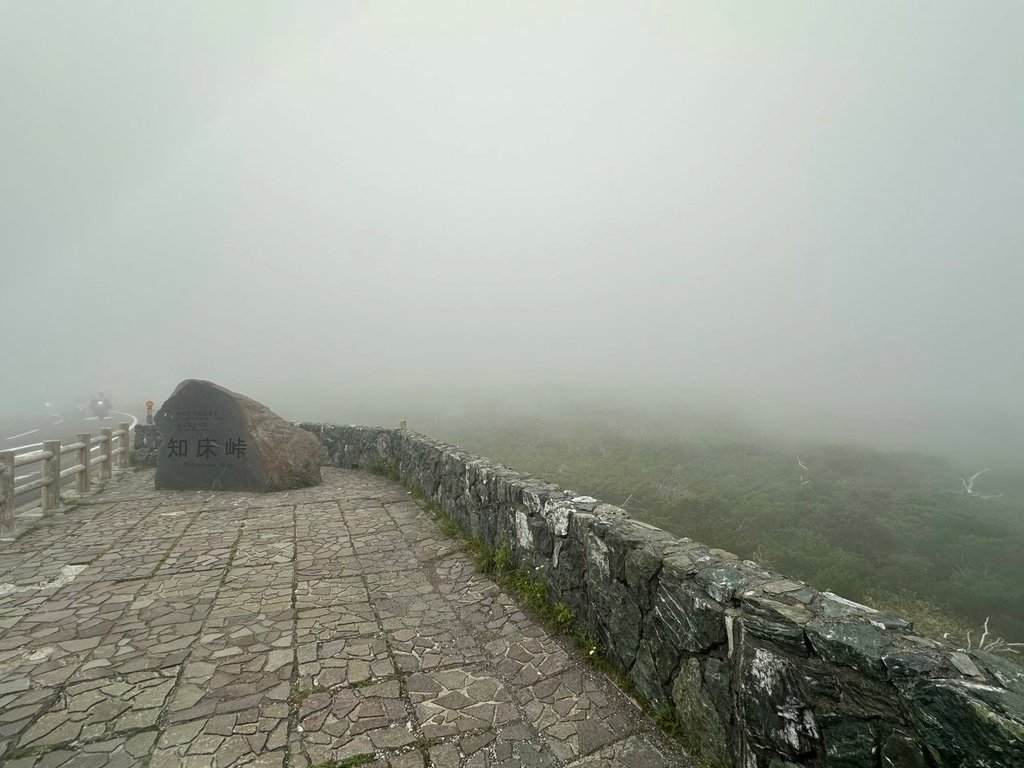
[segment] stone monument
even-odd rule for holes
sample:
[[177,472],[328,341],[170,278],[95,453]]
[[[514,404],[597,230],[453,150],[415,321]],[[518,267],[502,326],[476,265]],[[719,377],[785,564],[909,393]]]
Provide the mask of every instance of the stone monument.
[[160,446],[155,483],[156,489],[246,491],[264,492],[316,485],[321,482],[321,448],[314,435],[285,421],[260,403],[208,381],[189,379],[178,385],[156,414],[155,422],[160,434]]

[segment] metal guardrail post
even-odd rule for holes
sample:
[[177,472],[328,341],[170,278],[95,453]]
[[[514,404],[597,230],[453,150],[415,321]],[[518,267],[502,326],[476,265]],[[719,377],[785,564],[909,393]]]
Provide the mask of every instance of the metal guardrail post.
[[82,445],[77,452],[77,456],[76,463],[85,467],[75,475],[75,488],[78,493],[84,493],[91,490],[90,472],[91,444],[91,433],[77,433],[77,442]]
[[112,472],[112,460],[113,438],[112,429],[108,428],[103,428],[100,433],[105,439],[101,446],[101,451],[103,458],[101,465],[100,478],[102,482],[111,478]]
[[60,508],[60,484],[61,444],[59,440],[43,441],[43,450],[52,453],[52,458],[43,460],[41,470],[42,478],[48,482],[42,489],[41,504],[43,513],[47,513]]
[[14,494],[15,472],[15,453],[11,451],[2,451],[0,455],[0,533],[8,533],[14,530]]
[[120,447],[123,449],[118,458],[118,469],[125,470],[129,468],[129,455],[131,448],[129,443],[131,431],[131,425],[129,422],[119,423],[119,429],[123,431],[120,440]]

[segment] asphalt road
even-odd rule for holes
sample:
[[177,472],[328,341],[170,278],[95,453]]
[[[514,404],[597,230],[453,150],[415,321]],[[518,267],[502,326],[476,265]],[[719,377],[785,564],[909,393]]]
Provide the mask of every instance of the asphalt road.
[[[14,450],[20,454],[42,449],[43,440],[60,440],[64,444],[75,442],[77,434],[87,432],[95,438],[103,428],[116,429],[120,422],[136,422],[136,417],[128,413],[112,410],[104,420],[88,412],[49,410],[44,406],[33,412],[9,416],[0,420],[0,451]],[[38,463],[17,468],[16,485],[28,483],[40,477],[41,467]],[[40,495],[40,490],[16,497],[15,503],[18,507],[37,503]],[[66,467],[72,464],[72,455],[65,455],[61,466]],[[66,478],[65,485],[73,482],[72,478]],[[93,446],[94,454],[101,446]]]

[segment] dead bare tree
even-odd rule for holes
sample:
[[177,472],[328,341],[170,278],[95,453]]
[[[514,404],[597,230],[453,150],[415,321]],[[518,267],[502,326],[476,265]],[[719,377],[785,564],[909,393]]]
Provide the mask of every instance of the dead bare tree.
[[990,652],[1020,654],[1019,648],[1024,648],[1024,642],[1007,642],[1001,637],[989,639],[989,617],[986,617],[983,626],[983,631],[981,637],[978,641],[976,646],[972,646],[971,632],[967,631],[967,645],[965,650],[982,650]]
[[[805,463],[797,455],[797,461],[798,467],[806,472],[809,472],[809,469]],[[804,486],[812,482],[811,479],[805,479],[804,474],[801,473],[799,477],[801,487]]]
[[967,495],[974,495],[973,487],[976,480],[980,475],[990,471],[990,468],[986,468],[977,472],[968,479],[960,478]]
[[1003,494],[979,494],[974,492],[974,485],[977,478],[981,475],[990,471],[990,468],[986,468],[977,472],[968,479],[960,478],[966,493],[970,496],[975,496],[980,499],[991,499],[1000,498]]

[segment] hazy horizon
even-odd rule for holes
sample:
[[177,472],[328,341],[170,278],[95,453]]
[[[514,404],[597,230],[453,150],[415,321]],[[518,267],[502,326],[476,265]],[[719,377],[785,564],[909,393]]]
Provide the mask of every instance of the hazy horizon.
[[1017,295],[1024,280],[1024,158],[1018,144],[1024,132],[1024,6],[1013,2],[752,6],[736,3],[132,3],[0,4],[0,224],[8,337],[0,413],[105,390],[138,414],[146,397],[160,402],[184,378],[207,378],[266,403],[289,418],[352,422],[481,408],[510,413],[583,404],[672,415],[705,407],[771,434],[928,451],[967,460],[1019,466],[1024,457],[1024,330]]

